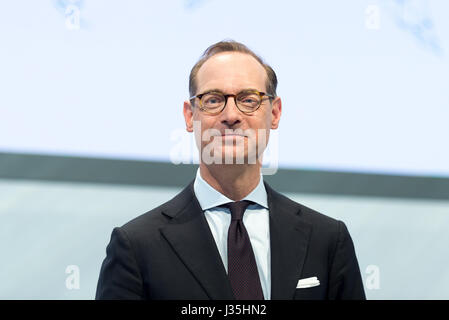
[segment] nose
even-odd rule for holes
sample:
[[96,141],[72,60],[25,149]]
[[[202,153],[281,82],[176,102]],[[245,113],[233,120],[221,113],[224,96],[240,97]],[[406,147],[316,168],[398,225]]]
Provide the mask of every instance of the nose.
[[235,103],[234,97],[230,96],[227,97],[227,102],[224,110],[220,113],[221,118],[221,122],[225,124],[229,127],[232,127],[241,122],[242,117],[242,113],[241,112],[237,107]]

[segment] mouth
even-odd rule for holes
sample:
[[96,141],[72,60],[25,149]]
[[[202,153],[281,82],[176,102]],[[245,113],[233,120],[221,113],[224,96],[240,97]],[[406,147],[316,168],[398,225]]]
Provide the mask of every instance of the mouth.
[[233,139],[231,140],[244,138],[246,137],[245,135],[233,134],[224,134],[220,136],[223,139]]

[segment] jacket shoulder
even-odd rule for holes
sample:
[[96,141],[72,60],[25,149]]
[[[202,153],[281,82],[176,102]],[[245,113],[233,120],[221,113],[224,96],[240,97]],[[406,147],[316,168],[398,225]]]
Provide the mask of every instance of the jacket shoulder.
[[194,200],[193,185],[193,181],[171,199],[152,209],[134,218],[123,225],[120,228],[130,235],[138,235],[143,233],[148,235],[149,232],[154,231],[159,228],[170,222],[170,220],[190,202]]
[[323,230],[334,231],[338,231],[339,225],[342,221],[338,220],[298,202],[293,200],[285,195],[277,191],[272,188],[267,184],[265,184],[267,191],[273,202],[277,203],[281,206],[289,209],[285,211],[287,211],[294,215],[296,215],[303,221],[315,227],[319,226]]

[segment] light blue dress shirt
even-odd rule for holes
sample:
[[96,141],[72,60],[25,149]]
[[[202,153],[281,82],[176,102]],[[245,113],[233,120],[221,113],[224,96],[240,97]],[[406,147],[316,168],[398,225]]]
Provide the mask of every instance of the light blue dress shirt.
[[[242,200],[249,200],[255,202],[246,209],[243,218],[243,222],[248,233],[254,253],[263,293],[266,300],[271,299],[271,280],[269,218],[267,195],[263,181],[263,177],[261,174],[259,182],[255,189]],[[231,219],[230,209],[217,206],[233,201],[210,186],[201,176],[199,167],[198,169],[194,183],[194,191],[208,223],[227,273],[228,268],[227,245],[227,237]]]

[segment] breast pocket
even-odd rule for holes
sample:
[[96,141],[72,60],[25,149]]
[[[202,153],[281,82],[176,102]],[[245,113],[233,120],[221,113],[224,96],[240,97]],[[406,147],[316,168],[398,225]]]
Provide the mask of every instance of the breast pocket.
[[294,299],[297,300],[324,300],[326,297],[326,291],[323,285],[318,285],[318,286],[306,288],[297,288],[295,291]]

